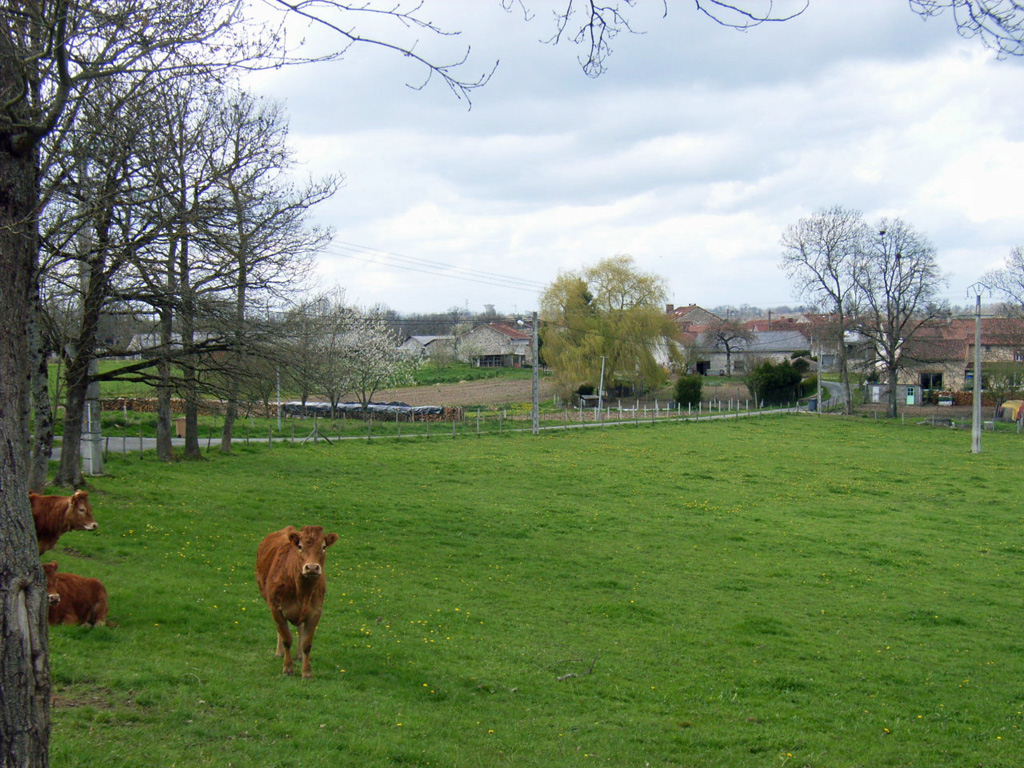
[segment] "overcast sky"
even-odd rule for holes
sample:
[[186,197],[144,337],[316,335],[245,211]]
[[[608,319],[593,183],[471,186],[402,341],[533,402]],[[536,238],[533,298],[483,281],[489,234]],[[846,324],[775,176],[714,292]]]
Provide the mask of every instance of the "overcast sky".
[[441,41],[422,34],[417,51],[452,61],[472,47],[463,75],[471,80],[501,61],[487,85],[473,93],[471,110],[437,81],[418,91],[406,85],[423,79],[407,60],[370,48],[353,51],[341,62],[259,75],[257,90],[285,102],[291,121],[291,135],[303,173],[344,173],[345,185],[316,215],[336,231],[335,242],[317,264],[320,287],[342,286],[351,304],[384,305],[403,314],[461,309],[527,313],[537,308],[539,293],[558,275],[618,254],[631,254],[641,270],[663,277],[673,304],[766,306],[798,303],[780,265],[779,235],[790,223],[836,204],[862,211],[870,223],[883,216],[900,216],[930,239],[949,281],[943,295],[955,304],[967,304],[968,288],[1024,240],[1021,185],[1024,178],[1024,62],[998,60],[977,41],[960,39],[949,15],[924,21],[899,0],[817,0],[797,19],[741,33],[720,27],[685,2],[673,2],[665,19],[659,2],[644,0],[633,14],[637,35],[619,35],[606,74],[595,80],[582,74],[575,46],[543,44],[553,31],[550,0],[528,0],[534,19],[504,11],[499,0],[426,0],[423,15],[463,34]]

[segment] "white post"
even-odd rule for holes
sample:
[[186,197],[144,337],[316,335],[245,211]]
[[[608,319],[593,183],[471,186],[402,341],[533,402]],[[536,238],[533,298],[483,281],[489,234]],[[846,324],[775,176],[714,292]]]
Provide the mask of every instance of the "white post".
[[975,323],[974,356],[973,407],[972,442],[972,453],[981,453],[981,429],[982,425],[981,406],[981,297],[980,284],[976,284],[973,288],[976,294]]
[[535,310],[532,314],[533,325],[532,340],[533,348],[532,352],[533,356],[532,377],[532,434],[539,434],[539,365],[538,314]]

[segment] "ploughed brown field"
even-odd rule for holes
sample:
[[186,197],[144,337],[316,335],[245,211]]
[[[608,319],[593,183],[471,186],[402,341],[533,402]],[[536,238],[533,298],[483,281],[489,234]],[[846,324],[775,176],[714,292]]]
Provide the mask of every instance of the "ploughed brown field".
[[[528,403],[532,400],[531,380],[509,380],[497,379],[384,390],[376,393],[373,399],[377,402],[403,402],[409,405],[468,406],[498,406],[511,403]],[[724,399],[735,398],[742,399],[748,397],[746,388],[741,384],[731,384],[705,388],[703,399],[716,398]],[[539,397],[542,402],[551,399],[555,389],[549,379],[541,379]],[[641,399],[653,403],[656,399],[663,403],[672,398],[672,389],[668,387]],[[609,404],[615,406],[614,397]]]
[[[532,382],[528,380],[502,380],[498,379],[464,382],[453,384],[444,384],[383,390],[374,395],[374,402],[402,402],[414,406],[428,405],[447,406],[499,406],[503,404],[530,402],[532,398]],[[541,380],[539,397],[542,401],[552,398],[552,386],[549,381]]]

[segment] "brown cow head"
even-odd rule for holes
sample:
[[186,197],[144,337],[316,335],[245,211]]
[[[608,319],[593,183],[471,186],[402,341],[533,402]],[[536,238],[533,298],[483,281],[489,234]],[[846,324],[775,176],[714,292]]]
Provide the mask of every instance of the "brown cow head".
[[69,521],[71,524],[71,530],[82,530],[93,531],[98,530],[98,522],[94,519],[87,491],[79,490],[72,495],[69,500]]
[[56,561],[42,564],[47,579],[48,605],[55,605],[59,603],[61,599],[60,595],[57,591],[57,581],[56,577],[57,567]]
[[298,550],[300,554],[301,570],[301,577],[309,579],[317,579],[323,574],[326,553],[326,549],[338,540],[337,533],[324,534],[324,529],[320,526],[304,526],[301,531],[292,530],[289,534],[289,539]]

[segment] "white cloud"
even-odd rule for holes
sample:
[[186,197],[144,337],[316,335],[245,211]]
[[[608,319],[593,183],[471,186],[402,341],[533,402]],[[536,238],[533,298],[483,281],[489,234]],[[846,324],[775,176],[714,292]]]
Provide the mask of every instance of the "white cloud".
[[[778,266],[778,234],[796,219],[833,203],[861,209],[870,218],[898,214],[934,240],[942,266],[953,275],[949,297],[957,299],[982,270],[1024,240],[1013,188],[1024,167],[1024,68],[1016,61],[997,61],[976,42],[959,39],[949,17],[923,21],[900,3],[871,2],[815,4],[798,20],[741,34],[717,27],[687,7],[640,18],[644,36],[619,36],[608,74],[595,82],[580,74],[573,49],[538,44],[545,18],[526,25],[493,4],[427,3],[466,29],[451,51],[472,43],[474,67],[502,58],[493,82],[476,94],[471,112],[435,83],[420,93],[405,87],[412,71],[380,52],[357,52],[330,68],[292,70],[260,79],[273,92],[287,96],[294,138],[306,171],[346,173],[346,186],[318,214],[345,242],[432,262],[545,284],[561,270],[576,269],[617,253],[632,253],[642,268],[665,277],[676,303],[790,303],[791,288]],[[401,312],[444,310],[454,305],[535,308],[537,294],[516,281],[476,281],[335,249],[320,266],[323,281],[339,280],[354,301],[386,304]]]

